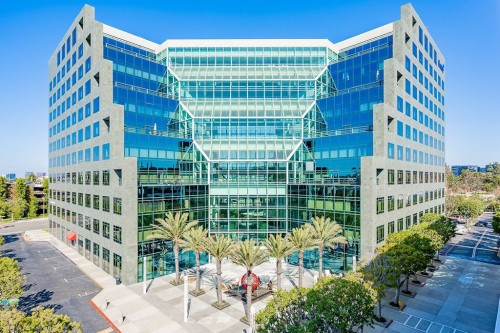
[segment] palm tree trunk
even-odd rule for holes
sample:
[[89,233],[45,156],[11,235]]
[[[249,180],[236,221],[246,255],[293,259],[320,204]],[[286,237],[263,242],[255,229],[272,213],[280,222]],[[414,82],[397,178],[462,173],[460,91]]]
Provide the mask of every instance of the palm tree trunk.
[[217,259],[216,265],[217,275],[216,279],[217,289],[217,301],[219,306],[222,306],[222,293],[221,289],[222,287],[221,274],[222,276],[221,267],[221,260],[219,259]]
[[253,280],[252,273],[251,271],[247,271],[247,280],[246,278],[247,288],[246,296],[247,302],[247,319],[250,320],[250,316],[252,301],[252,292]]
[[195,252],[196,264],[196,285],[195,292],[198,293],[199,293],[201,284],[200,267],[200,252],[198,251]]
[[300,288],[302,287],[303,271],[303,254],[304,256],[303,250],[299,250],[298,254],[299,260],[298,259],[299,269],[298,286]]
[[281,283],[282,265],[282,260],[277,258],[276,266],[277,278],[277,290],[280,290],[281,288]]
[[321,241],[318,246],[319,255],[317,256],[319,257],[318,262],[319,260],[318,265],[319,265],[318,268],[319,272],[318,273],[318,278],[319,280],[322,276],[323,266],[323,244]]
[[179,246],[177,241],[174,241],[174,245],[173,247],[174,251],[175,267],[176,281],[177,283],[180,279],[179,268]]

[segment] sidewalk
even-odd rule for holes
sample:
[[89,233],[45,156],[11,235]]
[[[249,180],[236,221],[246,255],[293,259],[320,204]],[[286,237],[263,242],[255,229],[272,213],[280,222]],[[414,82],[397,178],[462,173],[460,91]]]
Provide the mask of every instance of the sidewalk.
[[[41,230],[25,232],[25,239],[35,241],[47,241],[76,264],[78,268],[104,289],[92,299],[91,303],[94,307],[112,326],[118,332],[131,333],[146,332],[151,333],[170,332],[174,333],[181,332],[199,333],[216,332],[228,333],[241,332],[250,327],[239,320],[245,316],[245,307],[242,301],[223,293],[223,299],[231,305],[221,311],[214,308],[211,304],[216,301],[215,282],[215,267],[212,263],[203,266],[205,272],[202,287],[207,293],[198,297],[188,296],[191,300],[189,317],[188,322],[183,323],[183,285],[174,286],[169,283],[173,276],[166,276],[149,281],[148,293],[143,296],[143,283],[138,283],[130,286],[120,285],[115,285],[115,280],[109,275],[79,254],[75,250],[56,239],[48,233]],[[238,280],[245,272],[244,268],[230,263],[224,263],[222,268],[223,274],[223,282],[228,284],[232,281]],[[297,273],[297,267],[284,265],[282,280],[283,287],[288,289],[293,288]],[[263,279],[273,278],[274,264],[270,262],[259,266],[253,271]],[[305,269],[304,280],[304,285],[310,287],[313,283],[315,271]],[[257,312],[262,309],[270,298],[270,294],[253,303]],[[189,290],[194,290],[194,282],[189,284]]]
[[[143,295],[143,284],[139,283],[130,286],[116,285],[113,278],[69,247],[42,230],[26,231],[26,238],[36,241],[47,241],[69,258],[86,274],[104,289],[91,300],[96,309],[113,327],[117,332],[131,333],[146,332],[150,333],[169,332],[207,332],[238,333],[250,327],[239,320],[245,313],[243,302],[223,294],[223,299],[231,305],[221,312],[210,305],[216,300],[213,278],[213,265],[205,265],[207,275],[202,286],[207,293],[198,297],[191,296],[190,315],[187,323],[183,323],[183,286],[174,286],[169,283],[171,276],[159,278],[148,282],[149,286],[147,294]],[[394,322],[387,328],[376,325],[372,328],[365,328],[364,332],[414,333],[418,332],[463,333],[494,333],[500,292],[500,270],[495,265],[451,257],[441,257],[446,260],[430,278],[418,277],[427,284],[423,287],[410,284],[410,290],[416,294],[415,298],[400,296],[407,307],[402,311],[389,305],[394,296],[394,290],[389,290],[383,302],[382,316]],[[230,264],[223,264],[223,280],[227,282],[239,277],[244,273],[243,268]],[[296,272],[291,265],[287,271],[287,276],[283,276],[283,284],[286,289],[292,288]],[[265,277],[274,267],[270,262],[256,268],[256,274]],[[313,283],[313,271],[307,271],[304,277],[306,287]],[[257,312],[267,304],[269,297],[254,303]],[[194,283],[190,283],[189,289],[194,290]]]

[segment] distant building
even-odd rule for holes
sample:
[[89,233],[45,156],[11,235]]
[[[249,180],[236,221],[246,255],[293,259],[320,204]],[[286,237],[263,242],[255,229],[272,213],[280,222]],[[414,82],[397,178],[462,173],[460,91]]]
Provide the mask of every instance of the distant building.
[[45,172],[37,172],[36,175],[37,178],[43,178],[47,176],[47,173]]
[[6,177],[8,181],[14,181],[16,178],[16,174],[14,173],[8,173],[6,174],[5,175],[5,179]]
[[483,169],[476,165],[456,165],[451,167],[451,171],[452,171],[454,175],[459,176],[464,170],[468,170],[472,172],[484,172]]

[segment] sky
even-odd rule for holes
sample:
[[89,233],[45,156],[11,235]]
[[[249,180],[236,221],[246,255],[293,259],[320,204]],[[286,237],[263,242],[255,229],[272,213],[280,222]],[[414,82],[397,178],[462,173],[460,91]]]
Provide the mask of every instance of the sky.
[[[352,1],[297,1],[293,0],[283,1],[258,0],[244,1],[167,1],[87,0],[88,4],[96,8],[96,20],[158,43],[167,39],[234,38],[328,38],[334,43],[400,19],[400,6],[408,2],[402,0]],[[446,59],[446,163],[450,165],[467,164],[483,166],[491,162],[500,161],[500,0],[442,0],[438,1],[416,0],[412,4],[427,27]],[[0,67],[0,173],[15,173],[22,177],[26,171],[43,172],[48,171],[48,59],[86,1],[67,0],[18,0],[14,1],[0,0]]]

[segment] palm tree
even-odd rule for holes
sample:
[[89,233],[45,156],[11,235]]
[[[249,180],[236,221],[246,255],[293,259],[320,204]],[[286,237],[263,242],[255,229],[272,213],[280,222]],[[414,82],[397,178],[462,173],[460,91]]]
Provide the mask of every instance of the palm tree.
[[247,302],[247,320],[250,316],[250,311],[252,303],[252,286],[253,282],[252,271],[255,267],[267,261],[267,255],[266,251],[258,246],[253,239],[248,239],[244,241],[237,243],[237,245],[231,256],[232,261],[236,264],[245,267],[247,274],[246,278],[247,290],[246,294]]
[[231,239],[227,238],[223,235],[216,235],[208,238],[205,245],[205,251],[209,253],[213,257],[216,259],[217,279],[217,300],[216,307],[220,309],[224,308],[225,304],[222,300],[222,278],[221,280],[222,271],[221,270],[222,260],[227,257],[232,253],[234,247],[234,243]]
[[303,278],[304,269],[303,264],[304,251],[310,249],[314,248],[317,242],[313,238],[310,228],[304,225],[300,228],[294,228],[290,234],[287,235],[290,241],[294,246],[296,251],[298,251],[299,277],[298,283],[298,287],[301,288],[303,284],[302,282]]
[[166,219],[157,218],[156,220],[160,225],[153,225],[154,229],[153,233],[147,236],[147,239],[161,239],[170,240],[173,242],[173,246],[175,262],[175,269],[176,277],[174,283],[176,284],[180,283],[179,264],[179,243],[189,230],[198,224],[198,220],[195,220],[188,222],[188,213],[181,214],[180,212],[175,213],[175,215],[171,212],[166,212]]
[[341,243],[345,244],[347,241],[345,237],[338,235],[342,233],[342,227],[335,222],[330,220],[330,218],[321,217],[317,217],[312,218],[312,224],[306,226],[310,229],[313,239],[317,242],[316,245],[318,247],[319,255],[318,261],[319,263],[319,267],[318,278],[322,278],[323,268],[323,251],[325,246],[332,246],[337,243]]
[[276,264],[277,286],[277,290],[281,290],[282,260],[286,257],[290,256],[295,250],[295,248],[288,238],[284,237],[280,235],[276,235],[271,234],[264,244],[267,249],[267,252],[270,257],[276,258]]
[[204,251],[204,249],[208,235],[207,231],[201,226],[190,229],[187,231],[183,239],[180,240],[179,245],[183,248],[183,252],[189,251],[193,251],[195,253],[196,267],[196,285],[194,293],[196,297],[204,293],[200,288],[201,283],[200,272],[200,253]]

